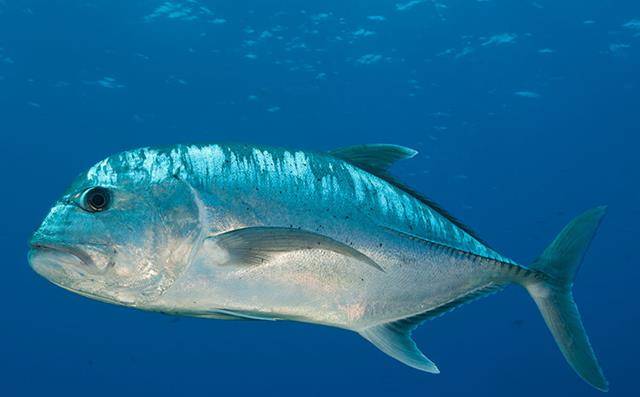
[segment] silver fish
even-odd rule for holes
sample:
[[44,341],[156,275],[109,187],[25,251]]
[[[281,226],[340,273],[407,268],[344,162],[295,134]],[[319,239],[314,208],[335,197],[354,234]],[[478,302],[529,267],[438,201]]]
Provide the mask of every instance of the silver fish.
[[605,212],[604,206],[591,209],[571,222],[532,265],[524,266],[496,252],[464,225],[434,203],[391,177],[389,169],[394,162],[414,157],[417,152],[401,146],[380,144],[350,147],[322,153],[243,145],[180,145],[163,148],[145,148],[120,153],[103,160],[80,176],[52,209],[32,239],[29,261],[33,269],[56,285],[99,301],[170,314],[220,319],[289,320],[321,324],[355,331],[388,355],[416,369],[438,374],[438,367],[419,350],[410,334],[423,321],[436,317],[463,304],[517,283],[527,289],[539,308],[565,358],[582,378],[601,391],[609,387],[590,345],[571,292],[574,275]]

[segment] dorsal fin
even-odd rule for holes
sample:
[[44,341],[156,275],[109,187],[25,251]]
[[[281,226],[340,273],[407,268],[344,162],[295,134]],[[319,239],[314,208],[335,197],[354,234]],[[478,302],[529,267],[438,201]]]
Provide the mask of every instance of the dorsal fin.
[[402,146],[389,144],[372,144],[368,145],[359,145],[336,149],[328,152],[333,156],[345,161],[372,174],[377,176],[399,189],[409,194],[435,211],[478,241],[487,246],[489,245],[481,239],[472,229],[460,221],[435,202],[414,190],[390,175],[389,170],[392,165],[398,161],[413,158],[418,152],[415,150]]
[[392,177],[393,176],[381,177],[381,178],[399,189],[404,191],[431,208],[459,228],[484,245],[490,248],[489,244],[479,237],[479,235],[470,227],[455,217],[437,203]]
[[403,146],[388,144],[370,144],[368,145],[360,145],[341,148],[336,149],[329,152],[333,156],[348,162],[366,171],[379,176],[387,174],[391,166],[398,161],[412,158],[418,153],[417,151]]

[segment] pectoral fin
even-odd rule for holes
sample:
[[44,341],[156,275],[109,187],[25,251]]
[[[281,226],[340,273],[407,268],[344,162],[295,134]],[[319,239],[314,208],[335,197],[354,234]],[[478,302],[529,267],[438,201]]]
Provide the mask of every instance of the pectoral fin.
[[249,227],[224,233],[208,238],[205,243],[215,244],[224,250],[225,255],[217,255],[222,265],[242,265],[251,266],[263,264],[279,253],[316,249],[329,251],[350,257],[382,271],[384,271],[375,261],[359,251],[345,244],[323,235],[299,229],[276,227]]

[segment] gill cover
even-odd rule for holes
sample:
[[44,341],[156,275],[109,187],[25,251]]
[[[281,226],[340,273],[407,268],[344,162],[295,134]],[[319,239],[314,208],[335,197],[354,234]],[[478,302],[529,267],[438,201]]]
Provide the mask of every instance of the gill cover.
[[155,229],[150,231],[151,238],[155,240],[154,247],[156,251],[154,267],[161,276],[160,281],[156,287],[144,294],[148,300],[154,300],[170,287],[191,262],[201,242],[203,226],[201,220],[202,215],[196,191],[186,182],[174,176],[167,179],[150,187],[152,202],[156,219],[154,223]]

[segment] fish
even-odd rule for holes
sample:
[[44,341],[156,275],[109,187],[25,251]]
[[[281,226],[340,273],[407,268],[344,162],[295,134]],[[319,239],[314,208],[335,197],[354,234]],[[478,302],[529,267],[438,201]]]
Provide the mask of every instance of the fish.
[[537,305],[563,356],[580,377],[595,388],[606,392],[609,386],[589,341],[571,291],[575,275],[606,212],[606,206],[592,208],[570,222],[533,263],[525,266],[495,251],[472,230],[433,201],[403,183],[390,172],[395,163],[415,157],[418,151],[393,144],[369,144],[341,148],[326,152],[297,150],[245,144],[188,144],[127,150],[104,159],[79,176],[56,202],[30,240],[28,262],[34,271],[59,287],[98,301],[164,314],[226,320],[267,321],[288,320],[341,328],[356,332],[387,355],[411,367],[430,373],[439,373],[438,366],[420,351],[411,334],[420,324],[512,285],[523,286]]

